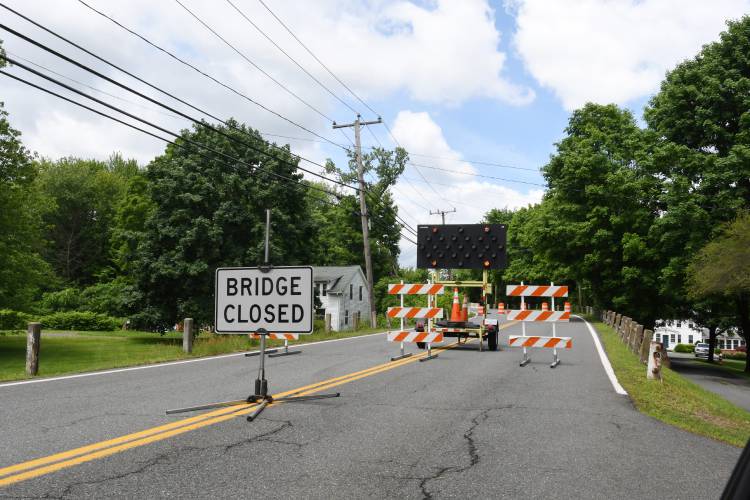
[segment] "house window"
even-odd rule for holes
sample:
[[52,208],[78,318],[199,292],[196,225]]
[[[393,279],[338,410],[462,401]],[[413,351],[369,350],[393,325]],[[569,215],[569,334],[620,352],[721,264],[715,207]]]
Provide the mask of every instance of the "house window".
[[682,339],[681,335],[678,334],[677,337],[677,343],[682,343]]
[[681,321],[677,321],[676,323],[676,327],[680,328],[682,325]]
[[327,295],[327,282],[324,282],[322,285],[322,295],[325,296]]
[[661,343],[661,334],[657,334],[659,333],[655,334],[655,341]]
[[350,284],[350,300],[353,300],[353,284]]
[[346,325],[350,324],[349,323],[349,311],[347,310],[345,310],[344,323]]
[[688,338],[688,342],[689,344],[693,344],[693,335],[689,335]]
[[671,334],[670,337],[670,339],[671,343],[675,343],[675,334]]
[[361,286],[359,286],[359,301],[362,301],[363,299],[363,287]]

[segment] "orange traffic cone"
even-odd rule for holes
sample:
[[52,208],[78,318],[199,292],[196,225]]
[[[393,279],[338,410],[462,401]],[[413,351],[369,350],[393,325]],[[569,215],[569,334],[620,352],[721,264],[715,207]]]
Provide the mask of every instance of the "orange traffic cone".
[[564,312],[571,312],[571,306],[570,302],[565,302],[564,305]]
[[542,311],[549,311],[549,306],[547,302],[542,302]]
[[468,321],[468,308],[469,310],[468,302],[468,298],[465,294],[464,297],[462,307],[462,321]]
[[450,321],[454,322],[462,321],[461,308],[459,301],[458,288],[454,288],[454,293],[452,306],[450,318]]
[[498,305],[498,314],[503,315],[505,312],[505,306],[503,302],[499,302]]

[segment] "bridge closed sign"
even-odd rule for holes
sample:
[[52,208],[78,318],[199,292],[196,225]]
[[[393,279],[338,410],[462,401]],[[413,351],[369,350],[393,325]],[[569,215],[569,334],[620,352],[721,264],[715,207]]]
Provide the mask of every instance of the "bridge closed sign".
[[266,273],[257,267],[229,268],[220,268],[216,269],[215,292],[215,333],[253,333],[263,329],[268,333],[288,333],[307,334],[312,333],[314,311],[313,300],[313,282],[312,267],[306,266],[271,267]]

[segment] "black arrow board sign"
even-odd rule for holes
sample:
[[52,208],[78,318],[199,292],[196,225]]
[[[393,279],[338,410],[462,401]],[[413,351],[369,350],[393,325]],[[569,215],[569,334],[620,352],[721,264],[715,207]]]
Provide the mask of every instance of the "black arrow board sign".
[[264,329],[269,333],[290,333],[305,334],[312,333],[314,309],[313,304],[313,284],[312,267],[306,266],[271,267],[266,273],[257,267],[229,268],[220,268],[216,269],[215,312],[215,332],[220,333],[249,333]]

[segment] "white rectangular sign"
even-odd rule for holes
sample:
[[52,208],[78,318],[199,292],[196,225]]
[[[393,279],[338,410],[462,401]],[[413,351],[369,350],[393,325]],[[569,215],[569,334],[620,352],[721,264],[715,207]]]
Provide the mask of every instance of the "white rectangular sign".
[[220,268],[216,269],[215,292],[215,332],[220,333],[247,333],[256,332],[262,328],[271,333],[312,333],[314,310],[312,267],[306,266],[272,267],[268,272],[262,272],[258,267],[231,268]]

